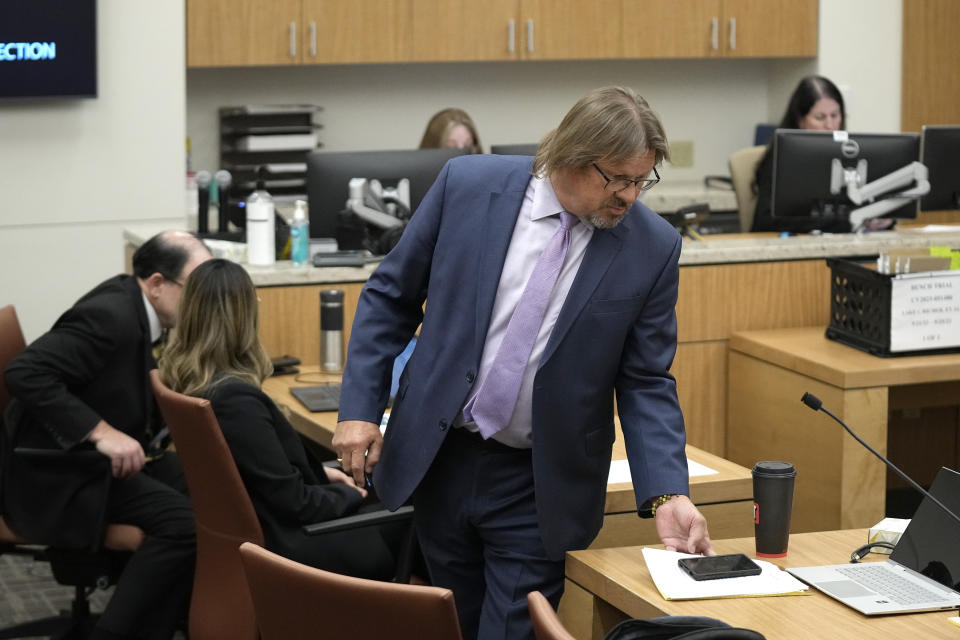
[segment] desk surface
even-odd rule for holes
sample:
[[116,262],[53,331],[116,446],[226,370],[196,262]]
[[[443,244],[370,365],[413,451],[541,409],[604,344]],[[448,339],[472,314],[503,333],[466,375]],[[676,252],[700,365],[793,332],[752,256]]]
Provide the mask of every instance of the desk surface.
[[[297,386],[308,386],[339,381],[339,375],[322,373],[315,367],[301,367],[300,382],[295,375],[270,377],[263,384],[263,390],[279,405],[284,408],[288,418],[297,431],[326,448],[330,448],[337,421],[337,412],[311,412],[290,393],[291,388]],[[687,450],[688,458],[717,471],[717,474],[691,477],[691,498],[696,504],[715,503],[743,500],[752,500],[752,477],[748,469],[719,457],[688,445]],[[606,513],[631,512],[637,510],[631,482],[608,485]],[[612,458],[616,460],[626,458],[622,434],[618,431]]]
[[[566,576],[598,598],[631,617],[643,618],[664,615],[697,615],[718,618],[732,625],[753,629],[763,634],[769,640],[784,640],[794,638],[959,638],[960,630],[948,621],[949,612],[938,612],[868,618],[813,589],[811,595],[681,601],[666,601],[659,594],[650,578],[639,547],[622,547],[569,552],[566,563]],[[849,561],[849,553],[867,539],[866,529],[796,534],[790,537],[788,556],[773,561],[781,567],[844,563]],[[754,538],[713,541],[717,553],[744,553],[754,557]],[[884,559],[873,554],[869,559]]]
[[737,332],[730,336],[729,349],[757,358],[844,389],[901,385],[960,380],[960,354],[945,354],[903,357],[880,358],[826,338],[825,327],[805,327],[801,328]]

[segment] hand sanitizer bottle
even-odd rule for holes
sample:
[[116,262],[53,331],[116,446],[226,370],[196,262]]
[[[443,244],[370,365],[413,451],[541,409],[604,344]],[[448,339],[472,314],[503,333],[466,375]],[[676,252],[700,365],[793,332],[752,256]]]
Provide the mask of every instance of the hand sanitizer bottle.
[[247,260],[250,265],[269,266],[275,264],[275,209],[272,196],[265,190],[265,171],[262,167],[258,172],[257,189],[247,198],[245,206],[246,218]]
[[296,200],[295,203],[292,221],[290,227],[291,249],[291,259],[295,267],[303,267],[308,266],[309,256],[309,223],[307,215],[307,203],[303,200]]

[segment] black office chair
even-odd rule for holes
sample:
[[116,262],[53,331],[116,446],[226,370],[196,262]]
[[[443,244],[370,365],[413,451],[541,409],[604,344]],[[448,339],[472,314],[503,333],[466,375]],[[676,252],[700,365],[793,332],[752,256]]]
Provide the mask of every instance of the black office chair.
[[[105,588],[115,583],[129,555],[139,547],[144,538],[143,530],[131,525],[109,525],[106,529],[101,547],[94,550],[59,549],[36,544],[13,531],[0,513],[0,554],[14,554],[28,557],[36,561],[49,562],[55,579],[60,584],[74,587],[74,598],[69,611],[62,611],[60,615],[14,625],[0,629],[0,640],[33,636],[72,637],[92,628],[96,617],[90,612],[89,597],[97,588]],[[25,341],[14,308],[8,305],[0,309],[0,431],[2,427],[3,414],[10,399],[2,374],[9,362],[25,348]],[[45,463],[70,465],[78,461],[76,453],[64,454],[54,451],[35,452],[34,459]],[[110,468],[106,458],[95,451],[89,451],[94,461],[102,459],[104,479],[109,482]]]

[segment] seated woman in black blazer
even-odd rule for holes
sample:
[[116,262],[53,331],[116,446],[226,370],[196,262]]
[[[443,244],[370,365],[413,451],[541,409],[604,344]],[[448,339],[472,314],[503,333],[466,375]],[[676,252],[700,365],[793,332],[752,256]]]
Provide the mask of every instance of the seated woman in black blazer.
[[301,525],[342,517],[357,511],[367,494],[351,477],[336,469],[312,466],[298,435],[271,399],[260,390],[261,383],[272,371],[272,365],[258,338],[258,300],[252,281],[242,266],[215,258],[193,272],[185,284],[178,314],[178,328],[160,363],[161,378],[171,389],[187,395],[209,399],[262,526],[267,548],[290,559],[326,570],[364,578],[391,579],[394,567],[393,544],[386,532],[373,528],[310,537],[301,532]]

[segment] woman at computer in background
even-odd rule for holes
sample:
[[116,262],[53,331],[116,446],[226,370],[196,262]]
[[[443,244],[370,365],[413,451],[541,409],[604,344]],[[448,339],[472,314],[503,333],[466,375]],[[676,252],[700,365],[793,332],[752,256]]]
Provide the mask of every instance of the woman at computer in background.
[[[835,131],[845,129],[845,110],[843,98],[839,90],[833,82],[822,76],[809,76],[802,79],[792,94],[785,113],[777,128]],[[756,169],[754,188],[758,197],[751,231],[778,231],[789,230],[777,225],[779,221],[771,216],[772,202],[773,164],[772,143],[771,139]],[[849,225],[843,222],[844,228],[832,229],[822,229],[826,231],[849,231]]]
[[420,144],[420,148],[471,148],[473,153],[481,153],[482,149],[476,126],[471,118],[465,111],[455,108],[447,108],[436,113],[429,121]]
[[159,363],[163,383],[182,394],[209,399],[264,531],[267,549],[302,563],[338,573],[376,579],[393,578],[394,556],[390,549],[398,547],[384,538],[389,532],[373,528],[313,537],[303,534],[300,526],[344,516],[356,512],[368,493],[341,471],[318,465],[319,471],[312,466],[297,433],[269,397],[261,391],[261,382],[271,374],[273,366],[258,338],[258,299],[251,279],[242,267],[224,259],[212,259],[193,272],[185,284],[178,314],[178,328]]

